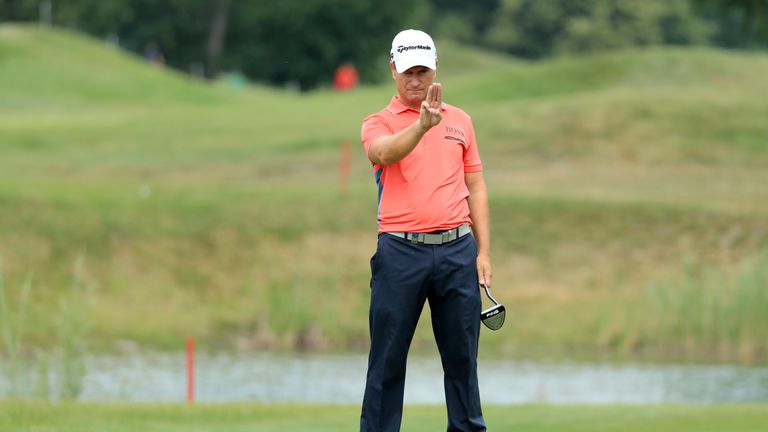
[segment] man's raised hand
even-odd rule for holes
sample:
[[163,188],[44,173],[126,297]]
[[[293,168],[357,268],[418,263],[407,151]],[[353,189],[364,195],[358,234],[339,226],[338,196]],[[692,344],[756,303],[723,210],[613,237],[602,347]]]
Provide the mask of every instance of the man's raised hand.
[[442,114],[441,110],[442,104],[442,93],[441,84],[435,83],[429,86],[425,100],[421,103],[419,120],[420,124],[425,131],[440,123],[442,119]]

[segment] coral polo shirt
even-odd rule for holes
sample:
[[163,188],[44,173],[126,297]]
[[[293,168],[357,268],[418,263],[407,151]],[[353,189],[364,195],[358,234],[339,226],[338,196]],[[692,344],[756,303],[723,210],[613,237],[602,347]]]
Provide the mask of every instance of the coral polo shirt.
[[[469,194],[464,177],[464,173],[481,172],[482,168],[471,118],[459,108],[443,103],[442,108],[443,117],[440,123],[429,130],[422,138],[412,152],[398,162],[385,166],[374,164],[373,168],[379,192],[379,210],[378,214],[379,232],[427,232],[453,229],[464,223],[471,223],[467,198]],[[371,143],[381,136],[394,134],[419,120],[419,111],[407,107],[395,96],[386,108],[364,119],[361,134],[362,141],[368,154]]]

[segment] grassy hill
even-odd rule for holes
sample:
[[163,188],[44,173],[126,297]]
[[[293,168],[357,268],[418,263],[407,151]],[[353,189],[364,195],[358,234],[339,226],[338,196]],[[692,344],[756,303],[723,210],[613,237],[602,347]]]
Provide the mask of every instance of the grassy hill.
[[[368,260],[375,247],[376,192],[369,166],[358,143],[361,118],[385,106],[394,91],[390,82],[342,94],[323,89],[304,95],[251,85],[238,91],[222,83],[206,84],[162,67],[153,67],[100,41],[64,31],[0,25],[0,266],[11,307],[28,277],[32,278],[24,338],[30,344],[53,345],[61,298],[76,298],[89,325],[89,342],[94,349],[111,349],[126,340],[176,350],[190,333],[208,347],[336,350],[365,349],[367,337]],[[500,333],[484,334],[483,351],[522,356],[545,355],[592,356],[607,355],[759,361],[768,360],[768,301],[764,251],[768,244],[768,103],[768,56],[703,49],[660,48],[529,63],[448,43],[441,44],[440,76],[447,102],[463,107],[474,119],[491,195],[495,292],[510,309],[507,327]],[[343,141],[354,148],[348,193],[339,191],[338,159]],[[433,349],[427,313],[416,337],[416,349]],[[88,290],[75,295],[74,280]]]

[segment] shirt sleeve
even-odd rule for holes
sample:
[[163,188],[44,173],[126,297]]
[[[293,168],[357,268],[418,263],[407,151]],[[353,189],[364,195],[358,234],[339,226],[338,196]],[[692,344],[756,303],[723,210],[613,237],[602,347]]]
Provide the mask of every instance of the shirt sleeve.
[[468,145],[465,149],[463,157],[464,167],[464,173],[478,172],[482,171],[482,163],[479,155],[479,151],[477,146],[476,137],[472,121],[468,119],[469,127],[469,141]]
[[365,148],[366,156],[370,155],[369,154],[370,145],[379,137],[387,135],[391,135],[394,133],[384,118],[379,114],[373,114],[373,115],[366,117],[363,121],[361,132],[361,140]]

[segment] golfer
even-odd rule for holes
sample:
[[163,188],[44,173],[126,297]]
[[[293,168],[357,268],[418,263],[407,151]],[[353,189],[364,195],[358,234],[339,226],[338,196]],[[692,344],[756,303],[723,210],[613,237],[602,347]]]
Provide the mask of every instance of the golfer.
[[462,110],[442,102],[442,87],[435,80],[438,61],[434,42],[425,32],[410,29],[400,32],[392,42],[390,68],[398,92],[384,109],[364,119],[361,134],[367,156],[372,163],[378,190],[378,245],[371,262],[371,296],[369,320],[371,343],[366,384],[361,416],[361,432],[394,432],[400,430],[408,349],[425,301],[429,301],[433,330],[442,360],[448,417],[448,431],[486,431],[480,403],[477,373],[477,360],[481,303],[479,283],[491,284],[488,199],[472,121]]

